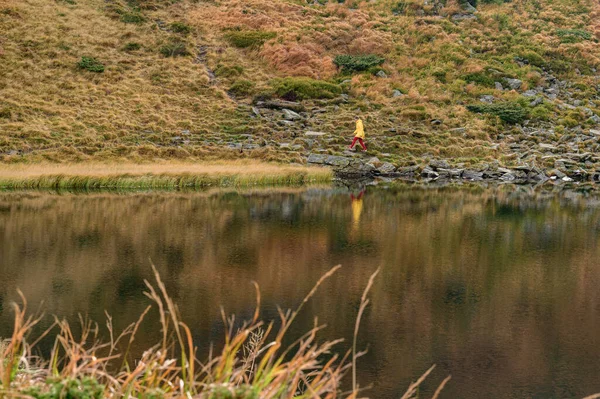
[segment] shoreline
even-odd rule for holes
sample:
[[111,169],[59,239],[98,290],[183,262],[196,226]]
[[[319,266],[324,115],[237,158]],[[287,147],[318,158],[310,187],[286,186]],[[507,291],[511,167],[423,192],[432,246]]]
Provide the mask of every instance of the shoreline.
[[333,179],[333,171],[328,168],[311,166],[291,165],[246,161],[212,162],[195,163],[171,162],[138,164],[134,163],[88,163],[84,164],[72,163],[65,164],[45,163],[19,164],[4,164],[0,170],[0,189],[155,189],[165,189],[225,187],[274,186],[294,186],[317,183],[330,183]]

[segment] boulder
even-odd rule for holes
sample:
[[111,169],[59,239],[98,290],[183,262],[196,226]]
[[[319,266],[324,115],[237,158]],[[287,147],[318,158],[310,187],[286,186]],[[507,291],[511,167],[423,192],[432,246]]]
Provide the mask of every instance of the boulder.
[[506,78],[505,81],[508,87],[513,90],[517,90],[521,88],[523,82],[522,81],[518,79]]
[[382,70],[381,70],[376,73],[377,78],[378,77],[383,78],[387,78],[387,74]]
[[327,155],[310,153],[307,160],[308,163],[317,164],[325,164],[325,162],[328,157]]
[[284,115],[283,115],[286,120],[293,121],[302,119],[302,116],[295,112],[289,109],[285,108],[282,110]]
[[501,91],[505,90],[504,89],[501,83],[500,82],[496,82],[494,83],[495,85],[495,89]]
[[403,95],[401,91],[396,89],[397,90],[393,90],[392,95],[393,99],[394,98],[402,97]]
[[495,98],[493,95],[482,95],[479,100],[484,103],[491,104],[494,102]]
[[391,174],[395,172],[396,171],[396,167],[392,164],[388,162],[384,162],[384,163],[380,165],[377,169],[380,173],[385,174]]
[[303,134],[305,134],[305,136],[314,137],[322,137],[326,135],[327,134],[323,132],[311,131],[307,131]]
[[436,159],[429,161],[429,167],[435,171],[435,170],[440,169],[448,169],[451,167],[450,166],[446,160],[434,160]]
[[422,170],[421,175],[422,177],[431,179],[435,179],[439,178],[439,174],[428,167],[426,167]]
[[476,181],[483,180],[483,172],[479,172],[474,170],[469,169],[465,169],[462,174],[462,178],[466,180]]
[[281,100],[270,100],[268,101],[260,101],[256,102],[256,106],[259,107],[271,109],[288,109],[292,110],[296,112],[300,112],[304,111],[304,107],[301,103],[289,101]]
[[412,166],[402,167],[397,169],[396,172],[397,173],[404,176],[411,176],[419,173],[420,168],[417,164]]

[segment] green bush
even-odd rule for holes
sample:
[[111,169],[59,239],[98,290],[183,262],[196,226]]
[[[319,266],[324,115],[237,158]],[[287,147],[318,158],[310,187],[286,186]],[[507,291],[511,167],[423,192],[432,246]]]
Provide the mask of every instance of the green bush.
[[399,1],[393,6],[391,10],[394,15],[404,15],[406,12],[408,3],[404,1]]
[[251,31],[232,30],[225,33],[225,39],[232,45],[239,48],[248,48],[259,47],[263,45],[266,41],[276,37],[276,32],[259,31],[261,30]]
[[128,51],[135,51],[140,49],[142,44],[134,42],[128,42],[123,48],[123,50]]
[[490,114],[497,116],[503,121],[511,124],[520,123],[529,116],[529,111],[518,102],[503,102],[505,103],[485,104],[478,104],[468,105],[467,108],[469,111],[477,113]]
[[550,120],[551,112],[546,106],[540,105],[541,106],[537,106],[531,110],[531,116],[532,118],[537,120],[546,121]]
[[168,57],[172,57],[185,56],[189,55],[187,48],[186,43],[178,40],[171,40],[170,42],[162,46],[159,51],[163,56]]
[[464,80],[468,83],[473,83],[484,86],[489,87],[494,87],[495,85],[495,79],[481,72],[474,72],[476,73],[471,73],[464,76],[463,79]]
[[105,68],[105,66],[99,61],[95,58],[91,57],[83,56],[79,62],[78,61],[77,65],[80,69],[84,69],[93,72],[100,73],[104,72]]
[[537,53],[533,51],[529,51],[524,53],[519,56],[522,60],[525,60],[531,65],[539,67],[543,67],[547,64],[545,60],[542,56]]
[[382,64],[385,62],[385,58],[372,54],[366,55],[339,55],[334,58],[334,63],[337,67],[342,69],[342,71],[350,73],[355,72],[365,71]]
[[253,82],[246,80],[236,80],[229,89],[229,93],[235,96],[247,96],[251,94],[255,86]]
[[169,27],[170,31],[176,33],[184,34],[185,35],[189,34],[192,30],[190,26],[189,26],[184,23],[178,22],[174,22],[169,25]]
[[237,65],[233,66],[225,66],[220,64],[215,68],[214,72],[216,76],[221,77],[233,77],[241,75],[243,73],[244,69],[243,67]]
[[84,377],[81,379],[75,379],[57,380],[53,379],[46,381],[46,387],[37,386],[24,390],[24,394],[35,399],[103,399],[105,387],[94,379],[90,377]]
[[272,83],[275,93],[282,98],[292,101],[307,99],[321,99],[334,98],[342,93],[341,87],[339,85],[327,82],[316,80],[310,78],[300,77],[296,78],[288,77],[290,78],[275,79]]
[[561,39],[561,43],[576,43],[580,42],[584,40],[592,40],[592,35],[588,32],[583,30],[577,29],[558,29],[555,34]]
[[121,21],[125,23],[142,24],[145,20],[145,19],[141,14],[137,13],[123,13],[121,16]]

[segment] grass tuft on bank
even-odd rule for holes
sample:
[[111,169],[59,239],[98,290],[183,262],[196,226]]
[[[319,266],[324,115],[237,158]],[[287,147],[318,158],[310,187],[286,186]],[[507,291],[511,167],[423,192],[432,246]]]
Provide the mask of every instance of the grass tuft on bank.
[[325,168],[241,162],[231,162],[229,163],[204,163],[200,164],[184,163],[140,164],[102,164],[98,163],[84,164],[26,164],[6,165],[0,173],[0,189],[169,189],[219,187],[282,186],[294,186],[312,184],[330,183],[333,177],[331,170]]
[[[372,275],[362,295],[355,328],[353,349],[343,354],[335,353],[340,340],[319,342],[318,335],[322,327],[317,324],[289,346],[284,345],[291,325],[322,283],[336,273],[340,266],[336,266],[323,275],[295,310],[280,311],[278,323],[260,321],[260,292],[256,284],[257,304],[252,320],[241,323],[223,314],[226,334],[224,344],[203,362],[198,359],[192,331],[180,318],[178,307],[168,294],[164,283],[154,267],[155,280],[153,284],[146,281],[146,296],[154,303],[144,310],[139,318],[120,333],[114,331],[110,316],[107,320],[108,341],[101,341],[98,324],[82,319],[81,325],[74,329],[66,321],[56,318],[52,326],[38,337],[32,337],[32,331],[42,318],[28,315],[26,299],[21,295],[22,305],[14,305],[15,313],[14,329],[11,339],[0,342],[0,393],[4,397],[21,397],[41,399],[75,398],[79,399],[124,398],[266,399],[295,398],[356,398],[363,395],[356,378],[356,361],[361,354],[355,348],[361,317],[369,301],[367,297],[377,273]],[[140,358],[132,359],[130,351],[138,331],[144,327],[146,317],[153,307],[158,310],[162,335],[160,342],[142,353]],[[36,344],[44,337],[53,338],[54,344],[48,360],[41,362],[33,354]],[[402,399],[413,398],[419,386],[431,371],[433,367],[408,388]],[[342,380],[352,370],[352,387],[349,393],[342,393]],[[435,399],[448,377],[436,392]]]

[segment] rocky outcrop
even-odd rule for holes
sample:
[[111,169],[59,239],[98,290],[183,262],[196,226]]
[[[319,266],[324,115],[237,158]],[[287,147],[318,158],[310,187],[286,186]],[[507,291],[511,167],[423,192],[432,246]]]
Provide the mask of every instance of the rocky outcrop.
[[359,158],[317,154],[312,153],[308,156],[307,163],[312,164],[324,165],[332,167],[336,175],[340,177],[354,177],[387,176],[393,175],[396,169],[395,166],[388,162],[380,162],[377,158],[373,158],[366,160]]

